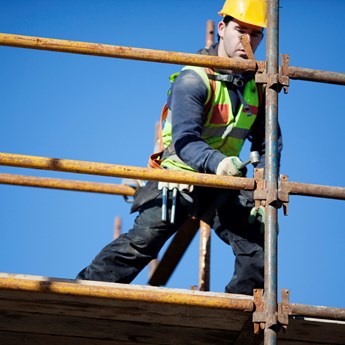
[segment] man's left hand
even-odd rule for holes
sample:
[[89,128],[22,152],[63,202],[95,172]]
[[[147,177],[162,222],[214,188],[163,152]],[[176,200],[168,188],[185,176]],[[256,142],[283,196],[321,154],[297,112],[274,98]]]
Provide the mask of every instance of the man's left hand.
[[248,218],[248,222],[253,225],[256,220],[260,222],[261,223],[260,230],[261,233],[264,233],[265,227],[265,207],[263,206],[259,206],[258,208],[254,207],[251,209],[250,214]]

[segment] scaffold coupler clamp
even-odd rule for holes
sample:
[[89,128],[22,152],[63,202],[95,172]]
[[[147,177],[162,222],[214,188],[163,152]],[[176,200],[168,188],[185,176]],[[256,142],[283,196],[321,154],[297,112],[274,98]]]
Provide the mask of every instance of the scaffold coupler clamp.
[[254,178],[256,185],[254,192],[254,197],[255,207],[258,208],[262,206],[270,205],[279,208],[283,207],[284,216],[288,215],[288,211],[289,193],[286,182],[287,182],[288,178],[286,175],[280,175],[279,189],[270,193],[268,192],[265,184],[264,175],[264,169],[260,168],[256,168],[254,171]]
[[254,334],[256,335],[260,334],[260,330],[264,330],[267,317],[265,310],[265,307],[263,299],[263,289],[255,289],[253,290],[254,302],[254,312],[252,318],[252,319],[254,326]]
[[279,187],[278,192],[278,197],[282,204],[283,208],[283,212],[286,217],[288,214],[289,194],[288,183],[287,185],[288,180],[288,176],[286,175],[280,175]]
[[288,71],[290,58],[288,54],[282,54],[281,57],[282,61],[282,65],[279,70],[279,74],[268,74],[267,72],[266,63],[258,65],[258,69],[255,75],[255,82],[259,84],[266,84],[268,88],[274,89],[279,93],[283,88],[286,95],[288,93],[289,83]]
[[292,313],[291,306],[289,302],[289,298],[290,292],[288,289],[281,289],[281,301],[278,305],[278,311],[272,315],[268,315],[263,297],[263,289],[254,289],[253,293],[254,297],[254,311],[252,320],[254,325],[254,334],[258,335],[263,330],[266,328],[275,328],[278,332],[282,329],[284,333],[286,333],[289,321],[289,317]]
[[292,313],[292,311],[291,306],[289,302],[290,291],[291,290],[282,288],[280,291],[281,291],[281,301],[278,305],[278,321],[280,326],[283,331],[284,334],[285,332],[286,334],[289,321],[289,317]]

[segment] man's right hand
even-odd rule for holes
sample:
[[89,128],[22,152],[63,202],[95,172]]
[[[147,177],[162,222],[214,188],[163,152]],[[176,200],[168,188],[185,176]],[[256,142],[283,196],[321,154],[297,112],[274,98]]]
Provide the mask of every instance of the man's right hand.
[[242,176],[242,172],[243,171],[239,170],[243,162],[237,157],[235,156],[231,156],[223,159],[219,164],[217,168],[216,173],[218,175],[219,175]]

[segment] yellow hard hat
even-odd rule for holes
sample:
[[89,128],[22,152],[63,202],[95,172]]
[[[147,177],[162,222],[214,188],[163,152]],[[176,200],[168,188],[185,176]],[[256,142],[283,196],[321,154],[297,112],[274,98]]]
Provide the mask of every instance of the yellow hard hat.
[[250,24],[257,26],[266,28],[267,24],[266,15],[266,0],[226,0],[222,9],[219,13],[222,17],[230,16],[242,22]]

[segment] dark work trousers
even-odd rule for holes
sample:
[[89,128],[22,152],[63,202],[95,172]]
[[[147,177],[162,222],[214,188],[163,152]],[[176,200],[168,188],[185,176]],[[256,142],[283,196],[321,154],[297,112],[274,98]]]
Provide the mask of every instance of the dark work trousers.
[[[190,216],[195,216],[209,224],[226,244],[231,245],[235,256],[235,267],[233,277],[225,289],[225,292],[252,295],[254,288],[263,288],[264,259],[263,236],[260,232],[260,223],[248,224],[248,217],[253,203],[245,204],[237,191],[209,188],[195,187],[193,192],[186,197],[178,193],[175,220],[174,224],[162,221],[162,214],[161,207],[162,203],[161,192],[157,190],[157,182],[148,182],[146,186],[140,189],[135,198],[132,210],[139,212],[132,229],[120,236],[102,249],[89,266],[82,270],[75,279],[104,281],[122,283],[130,283],[151,260],[156,258],[160,250],[165,243],[184,223]],[[168,212],[171,208],[171,196],[169,192]]]

